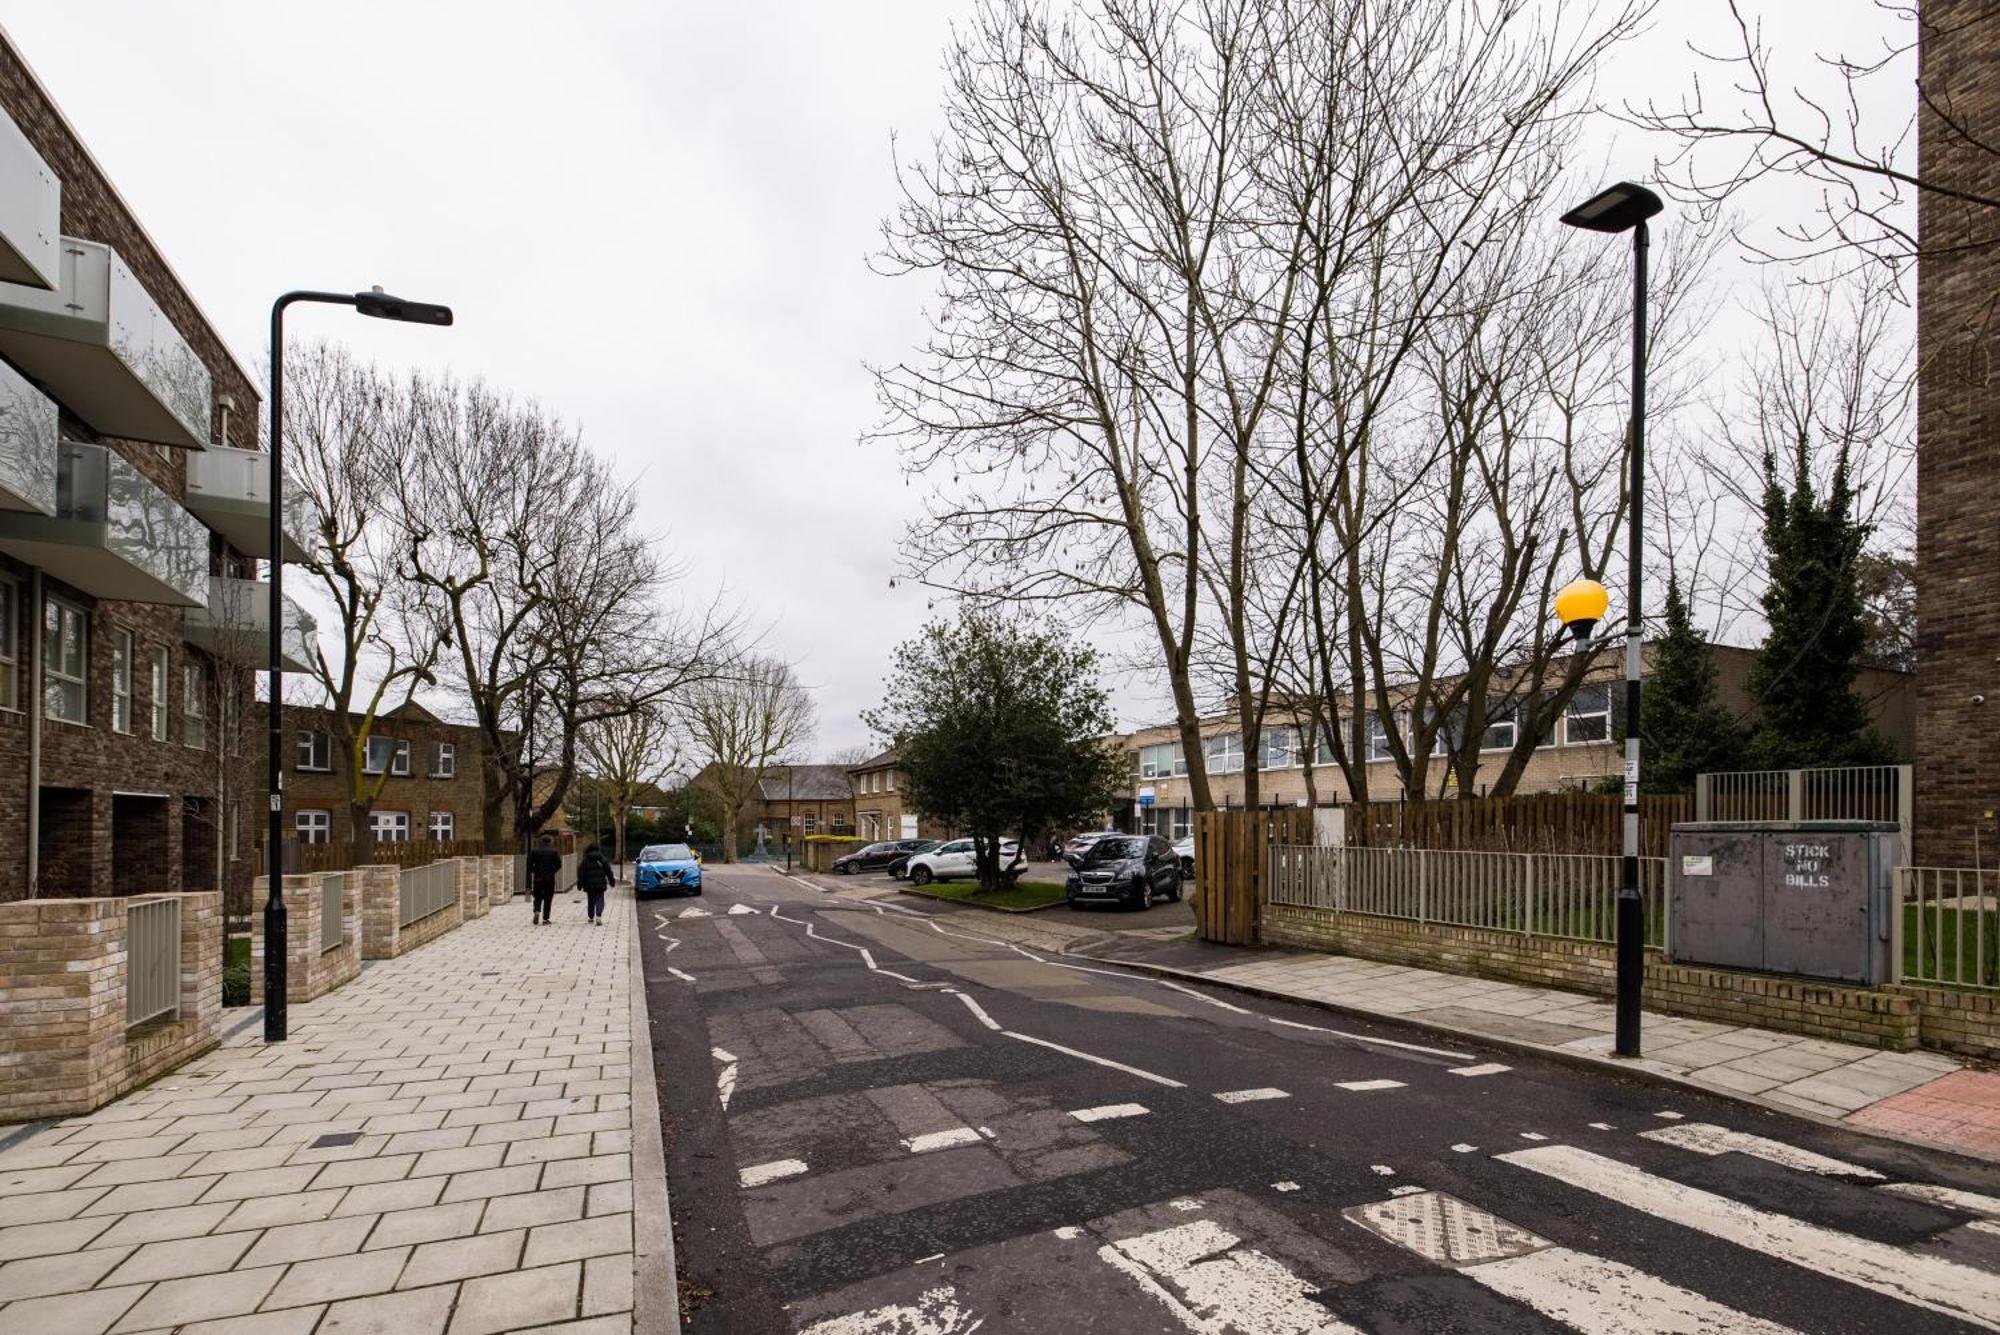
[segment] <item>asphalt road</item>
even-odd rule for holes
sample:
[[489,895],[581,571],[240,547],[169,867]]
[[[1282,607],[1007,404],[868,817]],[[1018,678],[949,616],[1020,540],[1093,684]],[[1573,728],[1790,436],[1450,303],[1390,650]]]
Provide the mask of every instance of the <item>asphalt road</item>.
[[979,1332],[1296,1335],[1342,1332],[1921,1332],[2000,1328],[2000,1167],[1869,1139],[1694,1094],[1297,1007],[1164,983],[990,939],[992,916],[927,902],[858,904],[758,868],[708,868],[706,895],[638,904],[688,1329],[699,1334],[962,1335]]

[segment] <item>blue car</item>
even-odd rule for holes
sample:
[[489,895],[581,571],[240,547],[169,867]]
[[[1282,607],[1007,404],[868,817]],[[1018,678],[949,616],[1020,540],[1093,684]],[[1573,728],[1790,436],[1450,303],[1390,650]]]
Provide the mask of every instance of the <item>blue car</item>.
[[635,863],[634,888],[637,895],[653,893],[682,893],[700,895],[702,880],[701,863],[687,844],[650,845],[641,850]]

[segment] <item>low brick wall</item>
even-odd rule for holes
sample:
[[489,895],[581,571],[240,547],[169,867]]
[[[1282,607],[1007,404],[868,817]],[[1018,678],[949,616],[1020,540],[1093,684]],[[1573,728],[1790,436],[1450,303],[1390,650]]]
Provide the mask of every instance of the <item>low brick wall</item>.
[[2000,1059],[2000,991],[1961,991],[1903,983],[1892,990],[1910,998],[1919,1009],[1922,1046],[1987,1060]]
[[[1267,942],[1537,986],[1574,990],[1609,999],[1615,988],[1615,958],[1611,946],[1354,914],[1266,905],[1261,936]],[[1919,1045],[1923,1018],[1917,1001],[1902,991],[1869,989],[1671,963],[1648,953],[1643,997],[1647,1008],[1723,1024],[1755,1026],[1902,1051]]]
[[491,903],[485,882],[483,858],[473,857],[455,858],[458,900],[462,922],[484,917],[490,911]]
[[134,899],[100,898],[23,900],[0,904],[0,1122],[76,1115],[95,1109],[214,1047],[219,1040],[222,1003],[219,893],[203,892],[170,896],[181,901],[178,1016],[126,1028],[127,914]]
[[483,882],[486,888],[490,904],[496,906],[511,899],[514,893],[514,854],[488,854],[481,857]]
[[362,958],[371,960],[394,958],[429,942],[461,925],[463,918],[462,902],[456,901],[404,928],[399,923],[401,868],[379,864],[357,869],[362,872],[361,903],[362,930],[361,945]]
[[[323,936],[320,894],[325,874],[319,873],[284,877],[287,950],[286,994],[290,1003],[309,1001],[346,983],[358,974],[361,957],[361,935],[359,878],[346,874],[342,910],[343,930],[341,943],[329,950]],[[264,972],[265,968],[264,911],[268,898],[268,876],[253,880],[251,906],[253,928],[250,977],[252,1004],[262,1004],[265,995]]]

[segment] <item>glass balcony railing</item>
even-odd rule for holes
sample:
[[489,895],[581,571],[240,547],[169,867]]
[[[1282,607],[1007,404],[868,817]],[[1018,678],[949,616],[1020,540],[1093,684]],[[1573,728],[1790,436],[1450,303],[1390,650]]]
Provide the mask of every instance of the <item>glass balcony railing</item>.
[[61,241],[60,290],[48,292],[0,284],[0,351],[48,393],[100,435],[200,450],[208,444],[213,389],[209,370],[110,246],[66,237]]
[[106,599],[192,607],[206,604],[209,534],[202,524],[122,457],[103,446],[67,440],[59,442],[55,514],[51,515],[0,511],[0,549],[87,593]]
[[[256,668],[269,662],[269,583],[221,576],[209,576],[207,605],[186,610],[184,636],[187,642],[228,661]],[[315,619],[289,597],[281,597],[281,657],[286,671],[305,672],[313,668]]]
[[60,280],[60,182],[12,120],[0,112],[0,281],[47,290],[56,288]]
[[[269,455],[264,452],[220,447],[187,456],[187,507],[212,529],[221,534],[236,550],[248,556],[269,559]],[[302,491],[288,486],[285,501],[283,527],[286,561],[295,562],[305,560],[312,528],[309,505]]]
[[20,510],[49,516],[57,509],[58,441],[58,413],[55,405],[4,364],[0,362],[0,510]]

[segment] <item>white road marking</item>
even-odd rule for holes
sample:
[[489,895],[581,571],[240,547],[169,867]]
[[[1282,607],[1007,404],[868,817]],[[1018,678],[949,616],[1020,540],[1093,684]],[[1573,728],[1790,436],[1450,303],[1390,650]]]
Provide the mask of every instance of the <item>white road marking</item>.
[[924,1264],[943,1259],[946,1253],[939,1252],[919,1259],[913,1264]]
[[1378,1175],[1385,1176],[1392,1176],[1396,1173],[1392,1166],[1378,1164],[1376,1165],[1371,1165],[1371,1170]]
[[726,1063],[735,1063],[738,1059],[732,1054],[725,1050],[718,1047],[712,1047],[711,1052],[713,1059]]
[[1278,1088],[1267,1087],[1259,1088],[1217,1092],[1212,1097],[1226,1104],[1233,1104],[1289,1098],[1288,1092]]
[[1588,1125],[1593,1129],[1604,1131],[1612,1131],[1617,1128],[1612,1124],[1601,1122],[1593,1122]]
[[924,1153],[966,1144],[978,1143],[982,1137],[976,1128],[962,1126],[955,1128],[913,1136],[902,1142],[905,1148],[913,1153]]
[[1460,1153],[1465,1153],[1476,1152],[1479,1147],[1476,1145],[1468,1143],[1458,1143],[1449,1147],[1454,1151]]
[[750,1188],[802,1174],[808,1171],[808,1166],[804,1161],[796,1159],[784,1159],[743,1168],[739,1174],[740,1187]]
[[1616,1160],[1569,1146],[1549,1146],[1503,1154],[1496,1158],[1660,1218],[1798,1266],[1815,1274],[1849,1283],[1989,1329],[2000,1329],[2000,1275],[1832,1230],[1656,1176]]
[[681,919],[690,919],[707,918],[713,916],[708,910],[698,907],[691,907],[684,910],[677,916]]
[[1549,1139],[1546,1135],[1541,1133],[1529,1131],[1519,1132],[1520,1138],[1527,1140],[1540,1142]]
[[1677,1111],[1667,1110],[1656,1112],[1655,1116],[1667,1120],[1681,1120],[1684,1115]]
[[1300,1184],[1289,1180],[1271,1183],[1272,1189],[1282,1193],[1288,1193],[1300,1190]]
[[1196,1211],[1202,1208],[1202,1202],[1195,1198],[1179,1198],[1169,1202],[1170,1208],[1180,1212],[1189,1212]]
[[1973,1221],[1966,1225],[1967,1229],[1974,1231],[1996,1236],[2000,1236],[2000,1220],[1979,1219]]
[[960,1001],[968,1007],[979,1021],[988,1029],[997,1031],[1001,1030],[1001,1025],[995,1020],[983,1009],[978,1002],[969,995],[961,992],[954,992]]
[[1326,1308],[1311,1299],[1319,1291],[1276,1259],[1242,1244],[1241,1239],[1209,1220],[1200,1220],[1119,1241],[1099,1250],[1099,1257],[1127,1274],[1164,1305],[1191,1331],[1204,1335],[1349,1335],[1355,1329],[1330,1317]]
[[1181,1082],[1106,1058],[1100,1057],[1047,1040],[1009,1030],[1001,1030],[1003,1034],[1010,1038],[1051,1049],[1107,1068],[1121,1071],[1170,1088],[1185,1088]]
[[1415,1052],[1461,1062],[1470,1061],[1471,1055],[1404,1042],[1379,1038],[1275,1017],[1265,1017],[1268,1022],[1279,1026],[1321,1033],[1354,1041],[1377,1046]]
[[[1229,1003],[1187,986],[1167,980],[1155,980],[1169,989],[1184,993],[1208,1004],[1232,1013],[1249,1015],[1255,1013],[1245,1008]],[[1132,977],[1132,975],[1115,975],[1122,977]]]
[[720,1105],[726,1111],[729,1105],[737,1079],[737,1058],[732,1054],[718,1047],[713,1047],[711,1051],[714,1059],[725,1064],[723,1070],[718,1074],[717,1085]]
[[1785,1167],[1821,1175],[1854,1177],[1880,1181],[1884,1175],[1871,1169],[1759,1136],[1705,1123],[1686,1123],[1640,1133],[1641,1138],[1673,1145],[1702,1155],[1715,1156],[1733,1152],[1755,1157]]
[[1395,1197],[1405,1196],[1423,1192],[1426,1189],[1413,1183],[1392,1188],[1391,1195]]
[[2000,1198],[1943,1186],[1923,1183],[1888,1183],[1878,1188],[1880,1191],[1919,1200],[1991,1219],[2000,1219]]
[[1077,1110],[1073,1110],[1068,1114],[1075,1120],[1086,1123],[1126,1118],[1148,1114],[1150,1109],[1135,1103],[1105,1105]]
[[1562,1247],[1454,1197],[1420,1190],[1345,1212],[1351,1221],[1435,1264],[1454,1267],[1466,1277],[1588,1335],[1789,1335],[1787,1328],[1749,1316],[1623,1264]]
[[1075,1226],[1061,1226],[1054,1230],[1055,1236],[1062,1240],[1073,1240],[1082,1234],[1082,1228]]
[[1506,1072],[1513,1068],[1505,1064],[1491,1062],[1450,1069],[1449,1074],[1465,1077],[1479,1077]]
[[1370,1092],[1405,1087],[1403,1082],[1384,1079],[1347,1082],[1337,1082],[1336,1087],[1352,1092]]
[[800,1335],[972,1335],[985,1321],[960,1307],[955,1290],[947,1285],[925,1291],[914,1304],[893,1304],[865,1311],[828,1318],[805,1328]]
[[687,983],[694,983],[697,981],[694,976],[670,965],[666,971],[671,975]]
[[730,916],[738,916],[745,915],[762,916],[757,909],[747,904],[739,903],[731,905],[728,911]]

